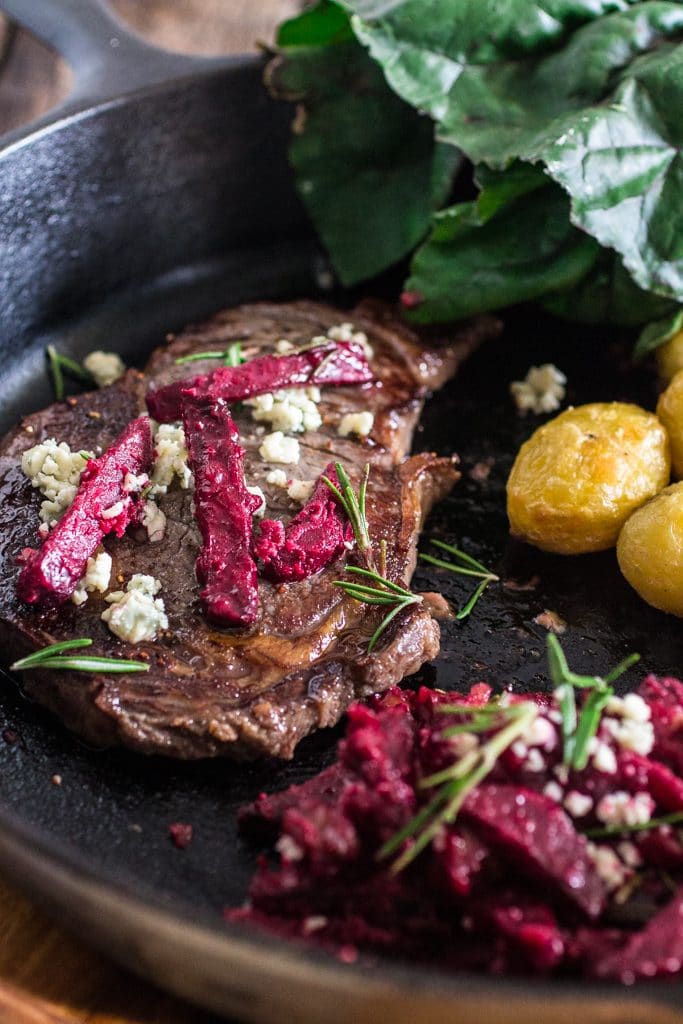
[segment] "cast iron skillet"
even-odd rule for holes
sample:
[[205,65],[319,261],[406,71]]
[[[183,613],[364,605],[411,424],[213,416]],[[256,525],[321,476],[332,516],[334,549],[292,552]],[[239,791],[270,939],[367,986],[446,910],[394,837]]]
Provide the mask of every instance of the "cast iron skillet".
[[[42,352],[50,340],[77,357],[96,347],[114,348],[135,363],[169,331],[222,306],[248,299],[315,295],[319,258],[292,188],[285,153],[290,111],[269,101],[261,88],[262,60],[249,57],[201,60],[161,53],[133,37],[92,0],[1,0],[0,6],[60,50],[76,70],[76,87],[66,104],[38,123],[3,139],[0,151],[0,429],[50,400]],[[339,729],[304,741],[293,764],[237,767],[217,762],[188,765],[85,747],[45,713],[25,701],[8,677],[0,692],[0,870],[37,898],[61,921],[135,971],[206,1007],[254,1021],[344,1024],[351,1021],[570,1022],[580,1014],[592,1022],[619,1020],[647,1024],[680,1020],[681,985],[645,985],[631,991],[607,986],[445,975],[429,968],[377,959],[343,967],[328,957],[222,922],[221,909],[242,903],[257,852],[237,836],[233,811],[260,791],[307,778],[332,758]],[[605,671],[631,649],[640,650],[646,669],[675,672],[680,664],[679,624],[642,605],[618,575],[612,554],[563,561],[510,544],[504,513],[504,481],[515,449],[536,423],[515,417],[506,384],[551,352],[569,376],[571,401],[621,398],[653,403],[653,381],[628,369],[622,339],[528,314],[511,314],[504,338],[471,360],[452,387],[429,403],[416,447],[463,454],[464,480],[428,523],[428,533],[462,541],[507,579],[541,578],[533,591],[493,590],[466,626],[446,625],[442,656],[414,681],[456,689],[483,678],[521,688],[545,687],[544,630],[532,621],[545,607],[559,612],[570,624],[564,646],[577,668]],[[456,601],[463,596],[459,581],[419,569],[416,587],[441,590]],[[195,839],[185,852],[172,848],[166,829],[174,820],[193,823]],[[487,458],[492,471],[485,482],[468,477],[468,471]]]

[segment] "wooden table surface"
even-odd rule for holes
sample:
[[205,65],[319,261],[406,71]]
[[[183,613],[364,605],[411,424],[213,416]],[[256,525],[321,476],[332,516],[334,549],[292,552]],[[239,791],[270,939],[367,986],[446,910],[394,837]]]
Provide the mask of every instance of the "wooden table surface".
[[[0,1024],[210,1024],[217,1019],[183,1004],[128,974],[66,933],[29,901],[0,880]],[[185,52],[200,53],[246,52],[253,49],[256,40],[271,41],[275,24],[295,11],[297,0],[110,0],[118,15],[154,43]],[[32,37],[0,20],[0,133],[17,126],[46,111],[68,93],[71,76],[68,68],[55,54]]]

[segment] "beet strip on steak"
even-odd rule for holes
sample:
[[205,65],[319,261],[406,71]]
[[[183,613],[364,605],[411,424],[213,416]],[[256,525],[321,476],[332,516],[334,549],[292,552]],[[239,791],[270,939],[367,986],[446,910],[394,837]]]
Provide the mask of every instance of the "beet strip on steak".
[[190,466],[194,475],[195,485],[194,499],[196,519],[202,536],[202,547],[196,562],[197,577],[203,586],[200,597],[207,619],[219,626],[247,626],[255,621],[258,610],[258,586],[256,565],[251,553],[253,515],[260,504],[260,498],[247,491],[244,475],[244,450],[239,442],[239,434],[225,403],[209,401],[197,395],[195,389],[183,389],[182,416]]
[[152,461],[152,439],[150,422],[148,416],[140,416],[126,427],[107,451],[98,458],[89,460],[83,473],[74,501],[37,551],[26,547],[20,555],[23,567],[17,581],[17,596],[27,604],[58,603],[69,599],[86,569],[87,562],[106,535],[113,532],[119,538],[138,514],[139,495],[126,491],[124,482],[127,475],[138,476],[150,470]]
[[[275,582],[296,582],[311,576],[342,555],[346,547],[353,539],[353,530],[345,514],[330,489],[321,477],[318,481],[311,497],[298,514],[294,516],[286,527],[281,520],[263,520],[259,535],[254,544],[254,552],[263,562],[264,575]],[[333,463],[329,463],[322,474],[334,484],[340,486]]]
[[374,379],[362,347],[354,342],[330,342],[301,352],[281,356],[270,354],[258,357],[239,367],[220,367],[212,373],[187,380],[181,380],[148,392],[146,401],[151,415],[159,422],[166,423],[181,419],[184,388],[192,388],[195,393],[214,401],[236,402],[282,388],[314,385],[323,386],[367,383]]

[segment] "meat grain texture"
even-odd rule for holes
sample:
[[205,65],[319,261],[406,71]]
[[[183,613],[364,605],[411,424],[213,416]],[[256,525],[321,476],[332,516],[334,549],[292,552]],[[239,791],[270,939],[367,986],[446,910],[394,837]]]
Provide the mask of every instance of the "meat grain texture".
[[[265,491],[268,516],[289,521],[301,506],[265,479],[277,467],[296,480],[315,480],[332,460],[341,460],[357,487],[365,462],[372,464],[367,506],[371,535],[388,541],[387,576],[408,584],[415,565],[417,539],[426,514],[459,478],[454,459],[425,454],[406,457],[426,394],[451,378],[461,360],[497,325],[487,318],[425,344],[380,303],[366,301],[348,314],[314,302],[248,305],[220,313],[203,325],[189,328],[151,355],[145,375],[132,370],[111,387],[59,403],[25,418],[0,446],[0,641],[6,662],[53,642],[81,635],[93,638],[93,651],[106,656],[144,658],[151,666],[148,674],[95,676],[68,672],[26,672],[22,685],[29,696],[57,713],[76,733],[95,745],[123,744],[136,750],[188,759],[222,755],[245,760],[267,754],[289,759],[300,739],[317,728],[334,725],[352,701],[395,684],[439,653],[439,627],[426,604],[410,607],[384,635],[371,656],[365,651],[383,612],[347,598],[333,583],[343,569],[342,559],[302,583],[278,584],[259,579],[259,614],[249,631],[221,631],[210,625],[201,612],[195,566],[200,540],[193,512],[192,493],[175,485],[158,501],[168,520],[163,541],[152,544],[141,529],[105,541],[113,560],[112,589],[117,589],[136,572],[158,577],[170,627],[153,641],[131,646],[114,637],[100,618],[106,603],[94,593],[85,605],[42,610],[20,604],[16,596],[17,556],[24,547],[35,546],[40,497],[20,470],[21,453],[49,436],[76,449],[106,449],[129,421],[145,409],[146,389],[216,369],[215,360],[176,366],[175,359],[198,351],[219,349],[240,338],[247,356],[274,351],[278,338],[302,345],[345,319],[367,335],[374,352],[371,362],[376,380],[367,385],[324,389],[319,408],[324,422],[318,431],[300,435],[300,464],[281,467],[264,461],[258,451],[262,440],[247,408],[234,410],[244,447],[246,481]],[[369,439],[339,438],[336,429],[344,412],[372,410],[375,422]]]

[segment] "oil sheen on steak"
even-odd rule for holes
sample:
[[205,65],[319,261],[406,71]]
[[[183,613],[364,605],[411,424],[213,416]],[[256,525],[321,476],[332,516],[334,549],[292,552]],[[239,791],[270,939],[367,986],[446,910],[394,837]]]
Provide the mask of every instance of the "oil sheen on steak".
[[[441,387],[480,338],[496,329],[492,320],[481,320],[443,338],[422,342],[383,305],[367,301],[348,314],[313,302],[254,304],[221,313],[204,325],[188,329],[152,355],[145,376],[134,370],[109,388],[60,403],[27,417],[0,445],[0,639],[6,662],[54,641],[85,635],[94,639],[93,653],[147,659],[152,667],[145,675],[95,675],[50,671],[25,673],[21,682],[29,695],[57,713],[69,727],[94,744],[122,743],[138,751],[188,758],[222,755],[244,760],[264,754],[290,758],[298,741],[316,728],[335,724],[352,700],[394,685],[439,652],[439,627],[425,602],[399,616],[370,657],[365,649],[383,611],[351,601],[333,583],[344,569],[341,559],[304,582],[277,584],[259,579],[259,614],[251,630],[231,633],[213,628],[201,613],[194,567],[199,545],[190,492],[173,485],[159,502],[168,519],[164,540],[153,544],[139,530],[105,541],[113,560],[112,589],[117,589],[135,573],[148,573],[160,579],[170,627],[155,640],[133,646],[116,639],[100,619],[104,598],[92,593],[85,605],[43,609],[22,605],[16,598],[17,554],[36,543],[40,497],[19,469],[22,451],[48,436],[69,443],[74,450],[106,448],[129,421],[143,411],[146,388],[215,369],[215,361],[176,366],[174,359],[192,352],[217,349],[238,338],[248,356],[271,351],[280,337],[301,345],[345,319],[367,334],[374,351],[371,363],[377,381],[367,385],[324,389],[319,408],[324,422],[319,431],[300,435],[300,464],[282,467],[264,462],[257,452],[262,440],[247,408],[234,410],[245,451],[246,482],[264,489],[268,517],[289,520],[301,507],[265,477],[279,467],[292,479],[315,480],[332,459],[342,461],[356,487],[365,462],[372,464],[367,507],[371,534],[388,540],[388,577],[408,583],[413,572],[417,538],[426,513],[452,486],[458,475],[453,460],[424,453],[405,459],[427,390]],[[371,439],[339,438],[336,429],[343,413],[371,409],[375,417]]]

